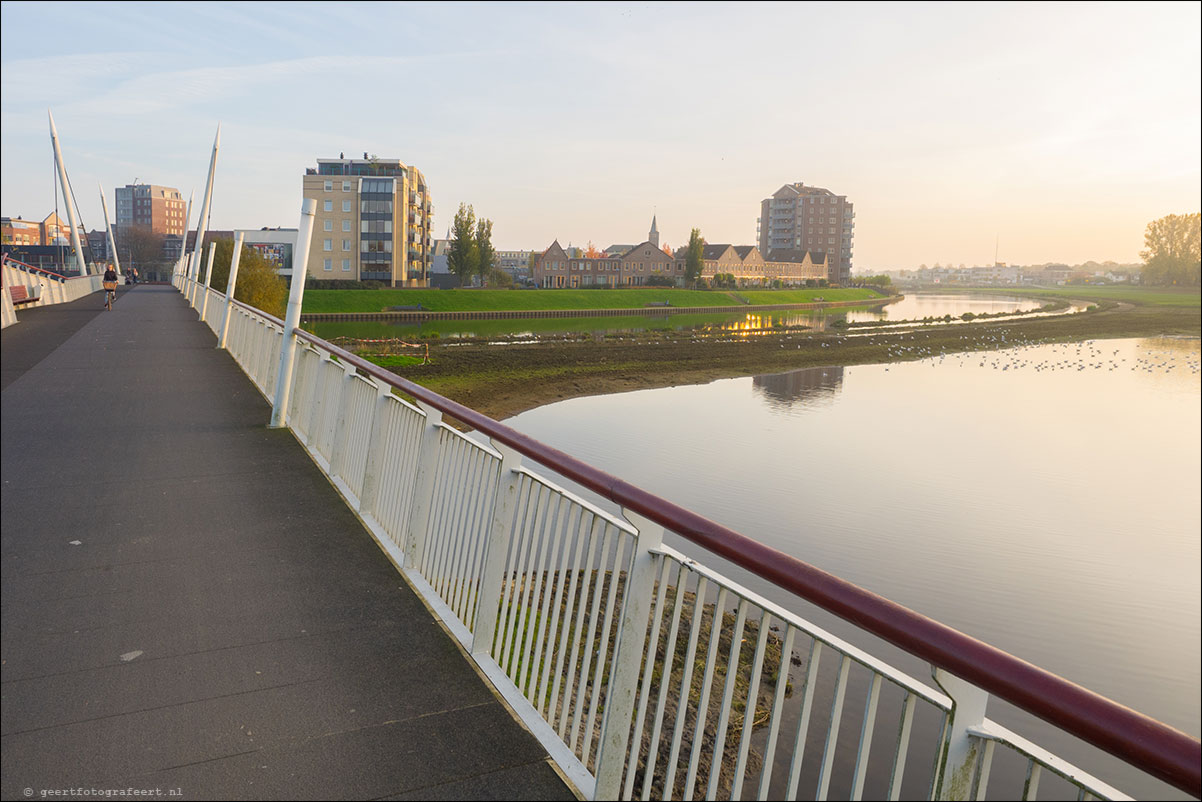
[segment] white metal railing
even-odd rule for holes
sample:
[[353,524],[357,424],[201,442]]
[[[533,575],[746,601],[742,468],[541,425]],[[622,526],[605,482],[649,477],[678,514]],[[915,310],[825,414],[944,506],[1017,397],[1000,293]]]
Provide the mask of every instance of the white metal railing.
[[[299,330],[286,422],[396,564],[587,798],[917,798],[983,799],[991,786],[1002,794],[1015,773],[998,771],[996,755],[1008,752],[1027,767],[1012,795],[1034,800],[1042,777],[1053,776],[1073,799],[1127,799],[1121,792],[985,717],[989,694],[932,662],[933,688],[661,542],[665,528],[628,502],[619,517],[560,485],[540,462],[565,475],[571,459]],[[267,399],[274,398],[285,325],[279,320],[179,279],[219,338],[230,315],[227,349]],[[466,436],[444,422],[444,413],[470,424],[490,439]],[[608,476],[614,497],[636,497]],[[688,537],[696,527],[682,516],[678,533]],[[642,507],[672,506],[648,496]]]
[[[92,273],[87,275],[66,277],[47,270],[12,259],[5,255],[2,260],[2,277],[5,296],[11,287],[24,287],[29,297],[38,299],[22,306],[37,307],[71,302],[102,289],[102,273]],[[7,326],[17,321],[17,316],[12,306],[10,297],[5,297],[3,325]],[[95,265],[90,265],[90,269],[95,269]]]

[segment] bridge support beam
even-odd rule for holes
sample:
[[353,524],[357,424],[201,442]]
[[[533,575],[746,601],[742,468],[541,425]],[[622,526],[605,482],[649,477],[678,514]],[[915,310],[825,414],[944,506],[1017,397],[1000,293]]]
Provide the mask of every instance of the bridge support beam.
[[275,395],[270,428],[284,428],[287,424],[287,412],[294,369],[297,340],[295,330],[299,324],[310,245],[314,223],[316,204],[315,199],[305,199],[302,204],[296,247],[294,251],[289,300],[286,312]]

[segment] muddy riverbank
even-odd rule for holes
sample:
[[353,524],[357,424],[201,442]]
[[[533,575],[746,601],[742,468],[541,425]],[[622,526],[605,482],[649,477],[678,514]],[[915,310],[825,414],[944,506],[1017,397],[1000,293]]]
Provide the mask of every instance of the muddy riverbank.
[[393,368],[398,374],[499,420],[545,404],[569,398],[713,381],[717,379],[780,372],[815,366],[840,366],[917,359],[933,354],[995,349],[1031,342],[1061,342],[1081,339],[1151,336],[1200,336],[1202,317],[1197,309],[1139,306],[1123,303],[1103,303],[1087,312],[1046,317],[952,325],[929,325],[877,333],[785,329],[750,332],[653,331],[615,336],[567,335],[530,341],[485,339],[429,343],[429,364]]

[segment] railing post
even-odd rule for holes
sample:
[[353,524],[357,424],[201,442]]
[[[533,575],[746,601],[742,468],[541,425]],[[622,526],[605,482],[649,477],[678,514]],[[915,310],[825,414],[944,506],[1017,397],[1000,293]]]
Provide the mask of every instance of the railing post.
[[936,800],[966,800],[971,798],[979,756],[980,740],[970,733],[971,729],[981,726],[984,722],[989,696],[986,692],[940,668],[934,668],[931,673],[935,681],[952,700],[951,719],[947,726],[946,741],[940,746],[944,750],[937,773]]
[[511,448],[493,440],[491,445],[502,455],[496,502],[487,540],[470,652],[474,656],[486,655],[491,652],[499,611],[499,604],[505,579],[504,571],[521,482],[521,455]]
[[406,565],[410,567],[418,566],[424,550],[433,500],[433,492],[440,453],[441,427],[442,415],[441,411],[418,400],[418,405],[427,418],[419,447],[413,502],[404,546]]
[[205,274],[203,283],[199,290],[203,295],[203,299],[200,303],[200,313],[199,318],[201,322],[206,322],[206,315],[209,296],[209,285],[215,254],[216,242],[211,242],[208,254]]
[[240,231],[237,235],[235,242],[225,296],[225,308],[217,347],[224,350],[227,346],[227,341],[231,309],[235,292],[237,275],[245,233]]
[[296,244],[293,255],[293,265],[290,292],[281,347],[277,382],[270,427],[281,428],[287,425],[287,412],[297,341],[295,330],[299,323],[310,243],[316,208],[316,200],[306,198],[303,202]]
[[351,363],[342,363],[343,373],[338,394],[337,415],[331,435],[329,475],[332,479],[341,478],[349,490],[351,486],[346,481],[346,477],[341,476],[344,467],[348,437],[347,433],[350,414],[348,408],[356,379],[356,368]]
[[663,527],[629,510],[623,510],[623,516],[635,526],[639,533],[628,579],[606,699],[597,759],[595,799],[616,799],[620,797],[622,778],[625,770],[641,668],[649,622],[650,608],[660,557],[652,552],[661,546]]
[[383,463],[385,440],[383,429],[392,392],[391,386],[381,380],[374,380],[377,392],[377,396],[373,411],[363,480],[359,501],[359,512],[375,520],[375,506],[379,493],[381,467]]

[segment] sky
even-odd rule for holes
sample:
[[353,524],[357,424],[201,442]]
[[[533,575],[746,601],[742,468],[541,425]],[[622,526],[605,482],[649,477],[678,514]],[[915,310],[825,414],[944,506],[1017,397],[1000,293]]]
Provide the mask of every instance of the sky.
[[421,169],[430,186],[436,236],[442,237],[461,202],[494,222],[493,244],[503,250],[640,242],[656,215],[662,243],[682,247],[696,227],[710,243],[755,244],[760,201],[792,181],[827,188],[855,203],[854,271],[954,264],[1018,263],[1138,262],[1146,223],[1165,215],[1198,212],[1202,193],[1202,5],[1197,3],[1073,4],[771,3],[49,3],[4,1],[0,88],[0,214],[39,220],[55,209],[54,173],[47,112],[53,112],[66,166],[87,229],[103,227],[98,184],[114,212],[114,188],[139,181],[202,194],[215,131],[222,128],[209,228],[297,227],[303,172],[320,158],[377,154]]

